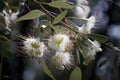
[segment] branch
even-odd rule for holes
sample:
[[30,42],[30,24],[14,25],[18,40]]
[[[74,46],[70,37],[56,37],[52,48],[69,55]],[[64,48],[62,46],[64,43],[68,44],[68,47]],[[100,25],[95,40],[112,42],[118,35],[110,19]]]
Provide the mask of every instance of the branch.
[[[43,10],[53,18],[57,17],[53,15],[48,11],[48,10],[43,7],[41,3],[36,0],[33,1],[40,6]],[[81,33],[79,32],[78,32],[69,27],[70,26],[65,23],[66,22],[61,21],[60,23],[62,24],[67,28],[75,32],[76,33]],[[43,4],[44,4],[44,3],[43,2]]]

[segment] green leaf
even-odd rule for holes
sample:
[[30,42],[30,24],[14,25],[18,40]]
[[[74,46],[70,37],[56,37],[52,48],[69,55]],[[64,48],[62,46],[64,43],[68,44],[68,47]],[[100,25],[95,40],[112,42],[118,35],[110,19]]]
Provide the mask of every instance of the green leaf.
[[76,19],[80,21],[81,23],[86,24],[88,20],[86,19],[75,17],[66,17],[72,19]]
[[49,21],[47,20],[41,20],[40,23],[40,27],[44,26],[42,25],[49,26]]
[[52,24],[56,24],[60,22],[65,16],[68,12],[68,10],[66,10],[64,11],[57,16],[53,21]]
[[69,24],[69,27],[77,32],[79,32],[78,26],[71,21],[72,20],[67,19],[67,24]]
[[49,6],[57,8],[63,8],[70,9],[74,7],[65,2],[61,1],[54,1],[46,4],[50,5]]
[[48,76],[54,80],[56,80],[49,69],[48,68],[46,64],[44,62],[42,65],[43,70]]
[[81,71],[82,70],[78,67],[76,67],[72,72],[70,76],[70,80],[82,80]]
[[88,34],[88,37],[94,40],[96,40],[101,43],[104,43],[108,41],[108,37],[102,35],[96,34]]
[[78,49],[76,49],[76,51],[78,63],[80,66],[80,53]]
[[29,20],[37,18],[44,14],[44,13],[39,10],[33,10],[23,16],[17,19],[16,21]]
[[64,33],[62,34],[66,33],[66,31],[65,27],[60,25],[57,25],[54,27],[58,33]]

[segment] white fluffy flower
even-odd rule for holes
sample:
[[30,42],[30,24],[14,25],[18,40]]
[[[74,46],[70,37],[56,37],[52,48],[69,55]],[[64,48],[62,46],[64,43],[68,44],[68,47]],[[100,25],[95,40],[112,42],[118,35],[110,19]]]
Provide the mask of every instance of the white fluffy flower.
[[5,10],[3,10],[3,14],[6,15],[4,17],[6,25],[6,29],[10,30],[11,31],[10,27],[8,26],[12,23],[16,23],[15,22],[17,18],[17,14],[18,16],[19,12],[14,13],[13,11],[13,14],[11,10],[8,11],[10,12],[8,12]]
[[91,33],[91,30],[94,26],[95,28],[95,16],[91,16],[89,19],[85,19],[87,20],[87,23],[86,24],[82,24],[84,25],[78,29],[80,30],[78,31],[86,33]]
[[89,39],[88,39],[85,44],[84,46],[83,44],[83,48],[82,52],[83,50],[82,54],[84,58],[84,60],[83,64],[88,65],[88,63],[89,63],[95,59],[95,56],[96,52],[99,52],[103,50],[100,48],[100,44],[96,41],[94,41],[94,42]]
[[39,58],[43,56],[44,50],[46,49],[45,46],[43,42],[40,42],[39,38],[35,38],[29,37],[31,38],[27,38],[25,39],[27,40],[23,41],[24,47],[26,49],[24,49],[28,56],[33,57]]
[[90,12],[90,8],[88,4],[88,1],[86,0],[76,0],[77,2],[77,7],[76,5],[75,9],[77,13],[80,17],[81,18],[86,18]]
[[64,34],[57,34],[53,36],[49,39],[49,43],[48,43],[50,47],[54,50],[61,51],[65,51],[65,49],[69,46],[71,42],[69,38],[70,37]]
[[69,54],[71,53],[65,52],[56,52],[56,54],[51,58],[51,62],[57,69],[64,70],[65,68],[70,69],[72,64],[71,59],[72,59],[72,55]]

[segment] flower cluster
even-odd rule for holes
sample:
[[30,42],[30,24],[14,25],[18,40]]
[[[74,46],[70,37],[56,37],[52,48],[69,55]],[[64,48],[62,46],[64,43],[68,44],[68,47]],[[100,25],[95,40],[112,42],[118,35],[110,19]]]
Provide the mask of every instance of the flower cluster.
[[[66,66],[67,69],[71,67],[69,66],[72,65],[71,61],[70,61],[72,57],[71,53],[68,52],[68,48],[70,51],[70,46],[72,45],[71,41],[68,35],[64,34],[56,34],[52,36],[48,39],[48,47],[50,47],[49,51],[55,51],[56,53],[52,56],[50,60],[52,65],[53,63],[57,69],[64,70]],[[30,57],[38,58],[42,58],[45,52],[47,48],[44,43],[45,42],[40,42],[40,39],[38,38],[29,37],[31,38],[27,38],[23,41],[24,47],[23,47],[26,54]]]
[[[50,64],[53,64],[55,67],[56,68],[60,70],[69,69],[73,66],[74,66],[74,61],[75,63],[74,59],[75,60],[73,56],[73,52],[74,51],[75,54],[76,52],[74,50],[75,49],[79,47],[75,47],[75,46],[70,38],[70,36],[64,33],[65,34],[61,33],[56,34],[52,35],[47,39],[47,43],[45,45],[44,43],[44,39],[43,42],[42,41],[41,43],[39,38],[35,38],[31,37],[30,38],[26,38],[24,42],[23,40],[24,48],[25,53],[30,57],[41,58],[42,58],[44,54],[45,53],[49,54],[54,53],[51,57],[48,57],[51,59],[47,59],[50,61]],[[80,43],[81,48],[80,49],[82,55],[84,59],[83,65],[87,65],[96,58],[95,57],[96,52],[102,51],[101,47],[100,49],[100,44],[96,41],[95,40],[93,41],[89,39],[90,38],[84,36],[80,36],[79,42],[75,39],[76,41],[74,42],[78,43]],[[81,26],[83,27],[79,28],[79,32],[80,32],[84,33],[82,32],[90,33],[91,29],[93,26],[93,25],[89,27],[88,25],[85,26]],[[86,24],[90,24],[89,20]],[[86,27],[87,29],[84,28]],[[77,38],[79,37],[75,37]]]
[[68,51],[67,49],[69,48],[70,50],[70,47],[72,44],[68,35],[64,34],[57,34],[53,36],[49,39],[49,44],[50,48],[51,48],[56,51],[55,55],[53,57],[52,55],[51,62],[51,63],[55,65],[56,68],[62,70],[66,68],[69,69],[72,67],[69,65],[73,65],[72,64],[70,61],[72,57],[72,56]]
[[[88,37],[83,37],[85,38],[82,38],[80,42],[82,46],[81,51],[81,52],[83,56],[84,60],[83,64],[86,65],[90,64],[89,63],[95,59],[96,52],[99,52],[103,50],[99,47],[101,47],[99,43],[95,40],[95,41],[90,40]],[[76,27],[80,30],[78,31],[86,34],[90,34],[92,29],[95,27],[95,23],[96,19],[95,21],[95,16],[93,16],[89,17],[87,20],[86,18],[87,22],[85,24],[84,23],[82,27]]]
[[87,65],[96,58],[95,57],[96,52],[99,52],[103,50],[100,48],[100,44],[96,41],[92,41],[89,39],[87,40],[86,40],[84,44],[86,44],[82,46],[83,49],[82,50],[83,52],[82,53],[84,60],[83,64],[86,65]]

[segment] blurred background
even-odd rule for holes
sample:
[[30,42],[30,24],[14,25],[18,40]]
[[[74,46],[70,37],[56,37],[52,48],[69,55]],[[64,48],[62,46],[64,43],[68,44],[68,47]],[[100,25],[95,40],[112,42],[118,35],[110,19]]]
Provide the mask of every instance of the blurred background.
[[[16,34],[21,33],[22,35],[26,35],[25,31],[25,27],[29,25],[32,26],[31,21],[22,22],[17,24],[14,22],[17,17],[21,16],[27,12],[23,2],[25,0],[0,0],[0,51],[0,76],[1,80],[51,80],[42,70],[40,64],[31,64],[33,63],[26,64],[27,61],[31,61],[34,62],[37,60],[32,60],[25,58],[22,56],[16,56],[17,46],[16,42],[15,41],[17,40],[15,36],[13,35]],[[92,33],[95,33],[104,35],[110,38],[109,39],[109,40],[112,44],[109,45],[114,46],[120,48],[120,0],[64,0],[66,1],[70,4],[72,5],[76,5],[75,10],[78,15],[82,18],[88,18],[91,16],[95,16],[96,21],[95,23],[95,27],[96,28],[92,29]],[[120,75],[120,50],[116,51],[112,48],[108,46],[107,47],[103,45],[102,48],[104,50],[96,55],[96,60],[89,64],[89,66],[81,66],[82,74],[82,80],[120,80],[119,73]],[[73,21],[76,25],[81,26],[82,24],[78,21],[74,19],[73,20]],[[61,78],[61,80],[68,80],[68,78]],[[44,1],[48,2],[51,0],[46,0]],[[57,74],[63,74],[63,72],[61,72]],[[34,23],[37,23],[37,20],[35,20]],[[30,6],[31,8],[32,6],[33,2]],[[31,0],[28,0],[28,4],[29,2]],[[70,15],[73,15],[71,12]],[[12,39],[12,41],[8,40],[11,39]],[[69,75],[64,75],[67,76]],[[62,76],[57,76],[60,77]],[[11,31],[12,29],[12,33]],[[10,48],[10,52],[9,50]]]

